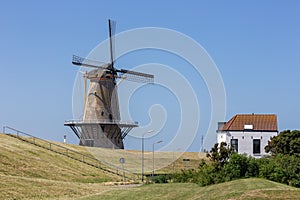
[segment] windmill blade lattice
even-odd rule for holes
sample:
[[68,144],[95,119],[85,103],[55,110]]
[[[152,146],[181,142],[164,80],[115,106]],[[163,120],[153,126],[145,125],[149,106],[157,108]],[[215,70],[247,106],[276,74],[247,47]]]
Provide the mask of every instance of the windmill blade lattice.
[[154,76],[150,74],[143,73],[130,70],[126,70],[122,69],[120,70],[116,70],[121,73],[121,76],[119,77],[123,77],[127,78],[125,80],[136,82],[143,83],[153,83],[154,81]]
[[73,54],[72,63],[73,64],[79,66],[83,66],[88,67],[102,69],[107,69],[109,65],[110,64],[107,64],[103,62],[92,60],[84,58],[74,55]]

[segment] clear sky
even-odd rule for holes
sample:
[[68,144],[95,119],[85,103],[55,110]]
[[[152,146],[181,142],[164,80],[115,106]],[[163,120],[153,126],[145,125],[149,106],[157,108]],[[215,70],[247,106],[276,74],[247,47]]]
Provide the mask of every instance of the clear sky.
[[[78,142],[71,130],[63,126],[64,121],[73,118],[72,111],[72,97],[73,87],[78,68],[72,66],[71,61],[72,54],[86,56],[94,47],[107,38],[107,19],[111,18],[117,21],[117,33],[135,28],[148,27],[160,27],[176,30],[192,38],[204,47],[214,61],[218,68],[222,77],[226,91],[227,101],[226,121],[238,113],[274,113],[278,115],[279,130],[300,128],[299,112],[300,86],[299,82],[300,66],[300,1],[266,1],[136,1],[17,1],[13,0],[0,2],[0,46],[1,66],[0,89],[1,93],[0,114],[0,125],[8,125],[47,139],[62,141],[64,133],[70,142],[74,143]],[[136,93],[137,100],[130,103],[134,119],[142,124],[147,124],[148,118],[142,116],[152,105],[158,103],[164,105],[171,120],[157,136],[148,139],[146,149],[150,149],[153,142],[161,137],[165,141],[171,139],[174,126],[172,110],[176,110],[178,105],[167,92],[160,91],[159,87],[151,95],[162,94],[157,96],[160,101],[151,101],[143,99],[143,93]],[[191,80],[192,84],[204,113],[200,121],[201,127],[189,150],[199,152],[201,135],[206,132],[209,115],[206,106],[209,102],[209,95],[203,81]],[[150,52],[137,62],[136,55],[129,55],[123,59],[126,68],[131,69],[136,63],[141,64],[145,61],[168,63],[175,65],[175,58],[166,54],[154,52]],[[125,147],[131,149],[140,149],[140,141],[129,137],[125,141]],[[155,60],[148,58],[149,54],[160,59]],[[185,75],[185,69],[178,72]],[[117,64],[123,65],[121,58]],[[174,115],[178,114],[177,110]]]

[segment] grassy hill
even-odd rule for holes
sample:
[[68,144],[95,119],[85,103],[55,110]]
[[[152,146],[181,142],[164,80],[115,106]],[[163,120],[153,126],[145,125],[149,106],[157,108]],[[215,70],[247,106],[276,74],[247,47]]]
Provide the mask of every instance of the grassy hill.
[[[85,154],[91,155],[98,159],[111,163],[117,166],[121,167],[119,160],[121,157],[125,158],[125,162],[124,167],[129,170],[136,173],[141,173],[141,169],[142,157],[141,151],[127,150],[123,150],[117,149],[115,150],[103,148],[96,148],[86,147],[74,145],[66,145],[70,148]],[[196,169],[200,163],[201,159],[206,159],[206,154],[197,152],[161,152],[157,151],[155,154],[155,167],[156,173],[172,173],[173,169],[173,160],[174,162],[174,170],[179,171],[182,169]],[[144,169],[146,173],[151,173],[152,169],[152,152],[145,151],[144,156]],[[189,159],[189,162],[184,162],[183,159]]]
[[147,185],[131,188],[125,188],[115,189],[114,192],[105,192],[100,195],[90,196],[82,199],[91,200],[99,200],[103,199],[108,200],[126,199],[137,200],[142,199],[144,200],[167,199],[171,200],[182,199],[198,200],[203,199],[274,199],[300,199],[300,189],[295,188],[263,179],[251,178],[253,179],[243,179],[220,184],[213,185],[204,187],[200,187],[195,184],[183,183],[161,184]]
[[[121,177],[105,173],[100,170],[64,156],[22,141],[4,134],[0,134],[0,199],[5,199],[26,198],[30,199],[35,198],[39,199],[44,198],[70,197],[73,198],[85,195],[93,194],[112,189],[102,184],[105,182],[113,182],[122,181]],[[61,143],[53,142],[87,155],[91,155],[104,161],[120,166],[119,158],[122,157],[126,158],[125,168],[140,173],[141,171],[141,152],[137,151],[115,150],[99,148],[90,148],[74,145],[66,145]],[[188,167],[197,167],[199,162],[198,153],[184,153],[184,154],[168,152],[155,152],[156,167],[161,168],[160,172],[169,173],[173,169],[171,163],[174,157],[177,160],[174,166],[175,170]],[[152,160],[152,152],[145,152],[145,171],[151,172]],[[188,158],[191,160],[189,166],[182,161],[182,158]],[[40,141],[36,141],[38,144]]]
[[68,196],[74,197],[88,194],[95,193],[100,186],[94,183],[101,183],[109,181],[121,181],[120,177],[105,173],[100,170],[64,156],[50,151],[21,141],[3,134],[0,134],[0,199],[7,199],[16,197],[21,198],[26,197],[30,199],[35,197],[38,199],[43,197]]
[[48,150],[41,148],[35,146],[21,141],[3,134],[0,134],[0,151],[1,155],[0,162],[0,174],[3,175],[18,176],[30,178],[40,178],[54,180],[63,181],[86,182],[93,183],[116,180],[119,178],[106,173],[105,173],[93,167],[88,166],[82,163],[68,158],[62,155],[54,153]]
[[[195,184],[182,184],[177,183],[145,185],[141,186],[119,186],[114,183],[117,181],[122,181],[120,177],[109,174],[62,155],[54,153],[50,151],[21,141],[0,133],[0,199],[86,199],[90,200],[97,199],[274,199],[300,199],[300,190],[281,184],[261,179],[245,179],[204,187],[200,187]],[[86,154],[93,154],[116,164],[118,164],[120,157],[125,157],[127,165],[138,171],[140,168],[140,151],[113,150],[94,148],[86,148],[74,145],[67,145],[68,147]],[[178,157],[174,167],[178,169],[185,168],[196,167],[201,157],[196,153],[186,153],[181,155],[173,155]],[[172,171],[172,165],[168,162],[172,161],[173,153],[167,152],[156,152],[156,163],[168,166],[160,170],[169,172]],[[151,165],[151,152],[146,152],[146,161],[147,165]],[[183,163],[182,158],[190,158],[190,163]]]

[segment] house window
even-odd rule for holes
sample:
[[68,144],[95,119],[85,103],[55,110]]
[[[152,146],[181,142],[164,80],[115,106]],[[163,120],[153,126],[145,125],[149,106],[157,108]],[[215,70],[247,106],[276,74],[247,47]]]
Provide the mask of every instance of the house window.
[[238,139],[231,139],[231,145],[236,153],[237,151],[238,153]]
[[254,139],[253,142],[253,154],[260,154],[261,153],[260,150],[261,140],[259,139]]

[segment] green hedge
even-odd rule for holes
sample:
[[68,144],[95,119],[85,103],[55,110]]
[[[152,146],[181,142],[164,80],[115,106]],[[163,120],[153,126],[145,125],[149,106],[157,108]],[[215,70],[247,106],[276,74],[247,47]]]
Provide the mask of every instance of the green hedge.
[[173,182],[192,182],[204,186],[219,183],[242,178],[255,177],[259,177],[264,178],[281,183],[296,187],[300,187],[300,157],[295,155],[285,155],[279,154],[273,157],[266,157],[258,159],[244,155],[235,153],[230,156],[229,160],[225,163],[223,167],[216,165],[212,162],[208,162],[204,161],[200,164],[198,170],[191,170],[183,171],[174,175],[169,177]]

